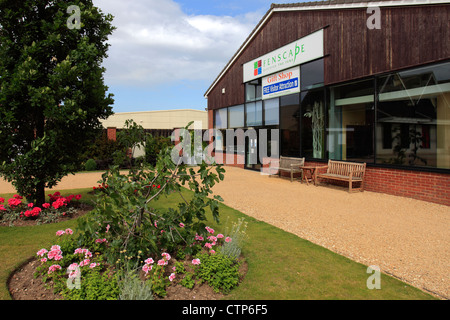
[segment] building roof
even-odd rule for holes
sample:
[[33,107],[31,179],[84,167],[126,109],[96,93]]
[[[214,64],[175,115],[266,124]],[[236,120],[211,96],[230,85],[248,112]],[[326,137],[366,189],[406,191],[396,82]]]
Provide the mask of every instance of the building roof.
[[266,23],[274,12],[312,10],[336,10],[375,7],[388,7],[403,6],[420,5],[443,4],[450,3],[448,0],[326,0],[322,1],[314,1],[298,3],[276,4],[272,3],[270,8],[266,13],[247,38],[223,69],[205,93],[204,96],[206,98],[212,90],[251,41],[253,38]]

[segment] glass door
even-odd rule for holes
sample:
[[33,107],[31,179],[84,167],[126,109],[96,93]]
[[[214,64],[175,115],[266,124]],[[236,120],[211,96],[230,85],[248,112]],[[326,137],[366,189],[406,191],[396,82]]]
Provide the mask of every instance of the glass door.
[[246,142],[245,155],[245,167],[246,169],[255,170],[259,170],[261,169],[261,165],[260,160],[258,154],[258,142],[259,130],[254,128],[248,128],[247,131],[246,139],[245,144]]

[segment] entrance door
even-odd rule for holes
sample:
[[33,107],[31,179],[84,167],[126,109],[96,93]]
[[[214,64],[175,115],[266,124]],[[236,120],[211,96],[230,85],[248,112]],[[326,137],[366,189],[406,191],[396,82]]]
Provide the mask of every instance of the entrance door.
[[258,151],[259,143],[258,145],[259,130],[254,128],[248,128],[247,132],[249,132],[253,130],[253,134],[249,133],[246,137],[245,160],[245,167],[246,169],[255,170],[259,170],[261,169],[261,165],[260,160],[258,155]]

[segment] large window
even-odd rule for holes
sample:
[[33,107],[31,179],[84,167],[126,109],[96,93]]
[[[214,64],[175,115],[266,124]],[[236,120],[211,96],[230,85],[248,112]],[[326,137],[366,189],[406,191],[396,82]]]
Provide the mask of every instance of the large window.
[[328,144],[329,158],[336,160],[349,160],[365,162],[374,162],[373,134],[374,116],[374,80],[367,80],[331,88],[330,93],[329,123],[328,134]]
[[376,159],[377,163],[414,166],[425,166],[450,169],[450,63],[429,66],[390,74],[377,79],[378,89],[377,124]]
[[246,98],[246,102],[261,100],[262,94],[261,78],[260,78],[249,82],[245,84]]
[[324,95],[324,90],[322,89],[307,91],[301,93],[301,113],[302,117],[301,128],[301,138],[302,154],[304,157],[321,159],[325,157],[325,118]]
[[271,125],[278,125],[279,123],[279,98],[274,98],[272,99],[264,100],[264,125],[268,126]]
[[228,112],[227,108],[225,108],[221,109],[215,110],[214,117],[214,129],[220,130],[221,134],[223,135],[216,135],[214,142],[214,147],[216,151],[224,151],[225,145],[225,130],[221,130],[222,129],[226,129],[228,126]]
[[229,107],[228,110],[228,127],[231,128],[240,128],[244,127],[244,105],[237,105],[239,106]]
[[251,102],[246,104],[246,127],[262,126],[262,118],[263,120],[262,113],[262,101],[259,101],[255,102]]
[[322,87],[324,83],[324,59],[320,59],[301,65],[301,80],[300,82],[302,91],[306,90],[310,90],[315,88]]
[[281,141],[281,156],[293,156],[297,157],[300,156],[300,136],[299,127],[301,115],[300,108],[300,99],[299,94],[294,94],[286,96],[280,97],[280,125],[281,133],[280,137]]
[[227,108],[225,108],[221,109],[215,110],[214,123],[214,128],[217,129],[226,129],[228,126],[228,113]]

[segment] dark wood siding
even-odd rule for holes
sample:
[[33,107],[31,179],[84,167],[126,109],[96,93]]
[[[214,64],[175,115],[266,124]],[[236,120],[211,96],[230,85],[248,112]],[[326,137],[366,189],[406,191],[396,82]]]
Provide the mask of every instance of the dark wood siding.
[[[449,24],[450,14],[450,5],[422,5],[420,6],[410,6],[381,8],[381,29],[368,29],[366,23],[370,16],[364,8],[335,10],[322,10],[275,12],[259,31],[230,68],[208,95],[208,109],[216,109],[244,103],[245,89],[243,82],[243,64],[322,28],[326,27],[324,35],[325,69],[325,85],[348,81],[390,71],[443,60],[450,58],[449,42],[450,38]],[[227,92],[222,95],[222,88]]]

